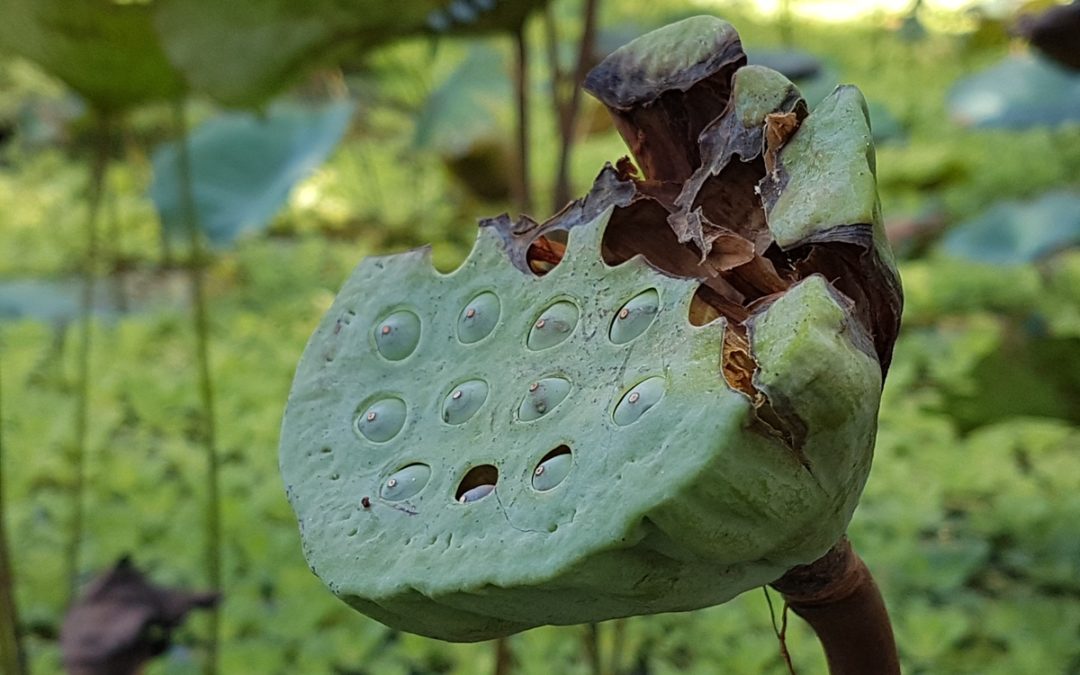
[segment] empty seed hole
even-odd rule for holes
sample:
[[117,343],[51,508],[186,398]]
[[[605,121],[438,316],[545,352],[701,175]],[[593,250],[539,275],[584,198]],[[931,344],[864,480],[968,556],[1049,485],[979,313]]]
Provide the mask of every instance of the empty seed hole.
[[568,233],[564,230],[554,230],[537,238],[528,248],[526,256],[530,270],[538,276],[543,276],[556,267],[562,260],[565,255]]
[[455,494],[456,502],[467,503],[478,501],[494,491],[498,478],[498,469],[493,465],[487,464],[474,467],[467,472],[461,481]]

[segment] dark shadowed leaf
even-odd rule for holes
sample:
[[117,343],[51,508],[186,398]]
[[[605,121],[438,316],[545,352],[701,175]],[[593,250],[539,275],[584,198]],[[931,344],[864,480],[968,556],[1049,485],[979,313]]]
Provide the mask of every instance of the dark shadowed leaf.
[[1080,194],[1065,192],[1053,192],[1029,202],[1002,202],[992,207],[980,216],[962,223],[951,229],[942,242],[942,250],[950,255],[990,263],[1021,263],[1037,260],[1064,248],[1080,244]]
[[1023,128],[1042,125],[1052,125],[1080,121],[1080,74],[1071,72],[1044,59],[1033,56],[1011,56],[992,67],[958,82],[949,93],[948,104],[950,114],[954,121],[964,126],[983,127]]
[[405,37],[426,34],[472,33],[505,30],[520,24],[524,16],[548,0],[411,0],[407,2],[385,2],[381,0],[230,0],[226,2],[207,2],[203,0],[160,0],[155,3],[155,20],[170,58],[196,88],[227,104],[248,105],[260,103],[303,75],[307,70],[345,55],[356,54]]
[[[292,188],[325,160],[344,135],[354,107],[351,102],[340,102],[317,107],[281,103],[273,106],[265,116],[248,113],[230,113],[210,120],[194,130],[189,140],[192,165],[192,182],[199,225],[208,239],[216,245],[228,244],[243,232],[264,230],[276,212],[286,201]],[[158,148],[153,157],[154,178],[150,191],[164,226],[170,234],[183,235],[185,226],[183,216],[177,144],[171,143]]]
[[109,111],[127,108],[149,101],[174,98],[184,91],[184,83],[166,59],[151,22],[150,8],[147,4],[120,3],[109,0],[4,0],[0,5],[0,46],[33,61],[67,84],[98,108]]

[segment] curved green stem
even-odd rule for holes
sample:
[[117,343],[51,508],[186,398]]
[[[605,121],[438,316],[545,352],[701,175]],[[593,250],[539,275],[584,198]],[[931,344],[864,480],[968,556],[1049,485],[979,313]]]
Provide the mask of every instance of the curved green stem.
[[89,415],[90,389],[90,362],[93,302],[95,291],[99,252],[98,221],[109,155],[110,120],[100,114],[90,171],[86,233],[86,248],[83,264],[83,282],[80,306],[80,338],[77,357],[77,391],[74,442],[72,453],[74,477],[71,489],[72,515],[65,558],[68,593],[67,605],[71,605],[76,599],[84,523],[86,456]]
[[[202,243],[192,184],[192,172],[186,121],[183,102],[177,102],[173,108],[178,136],[180,190],[184,220],[189,239],[189,262],[188,269],[191,286],[199,389],[202,409],[203,439],[206,461],[207,508],[205,518],[205,567],[211,591],[220,593],[222,586],[221,555],[221,511],[219,487],[219,461],[216,443],[216,428],[214,412],[214,393],[209,360],[209,320],[204,285],[204,270],[207,256]],[[220,624],[220,610],[216,607],[209,611],[209,635],[203,671],[204,675],[214,675],[217,671]]]
[[[20,639],[18,614],[15,598],[15,584],[8,544],[6,528],[6,516],[3,485],[3,478],[6,474],[3,470],[3,427],[2,406],[0,406],[0,672],[21,675],[27,675],[25,657]],[[2,390],[2,381],[0,381],[0,390]]]

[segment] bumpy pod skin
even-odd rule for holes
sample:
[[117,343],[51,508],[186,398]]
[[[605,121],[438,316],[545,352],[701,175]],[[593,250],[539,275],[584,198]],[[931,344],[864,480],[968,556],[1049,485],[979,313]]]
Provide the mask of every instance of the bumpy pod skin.
[[[365,260],[354,272],[310,340],[297,371],[283,424],[280,461],[288,495],[299,520],[305,554],[314,572],[344,601],[379,621],[412,632],[452,641],[480,641],[544,624],[569,624],[637,614],[693,609],[720,603],[823,554],[847,526],[869,467],[881,381],[879,365],[833,290],[821,276],[808,277],[753,319],[749,337],[759,363],[758,385],[800,418],[807,431],[801,449],[811,469],[784,444],[755,425],[749,397],[728,387],[718,370],[726,319],[696,328],[686,320],[697,281],[668,277],[637,257],[612,268],[600,259],[601,236],[613,208],[607,207],[591,222],[572,229],[565,259],[544,277],[530,276],[511,265],[493,228],[482,228],[472,254],[456,272],[442,276],[431,267],[427,250]],[[419,337],[411,354],[392,361],[378,349],[384,318],[406,309],[420,319]],[[456,328],[470,300],[487,291],[497,295],[502,312],[489,337],[463,343]],[[613,342],[609,330],[628,300],[655,289],[658,307],[650,324],[627,343]],[[550,347],[530,350],[528,337],[546,308],[564,301],[580,310],[565,339]],[[519,410],[532,382],[565,379],[571,389],[549,413],[523,422]],[[393,438],[371,440],[360,432],[376,401],[402,400],[406,419]],[[494,465],[499,476],[492,495],[466,504],[456,499],[463,476],[480,465]],[[566,445],[571,450],[571,468],[557,485],[542,492],[533,485],[536,468],[553,449]],[[446,422],[442,411],[464,383],[485,382],[487,393],[465,421]],[[615,415],[619,406],[650,403],[641,415]],[[405,468],[404,476],[423,485],[388,483]]]

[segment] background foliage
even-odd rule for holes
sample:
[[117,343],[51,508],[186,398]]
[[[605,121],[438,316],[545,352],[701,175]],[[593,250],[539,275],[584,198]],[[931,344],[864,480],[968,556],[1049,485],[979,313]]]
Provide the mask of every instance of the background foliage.
[[[922,21],[966,30],[918,32],[909,21],[882,16],[862,24],[775,24],[732,1],[713,10],[735,23],[750,51],[793,46],[824,61],[827,82],[805,82],[808,97],[837,81],[857,83],[873,104],[882,202],[899,253],[907,297],[905,324],[885,393],[875,465],[850,535],[878,579],[892,612],[906,673],[1080,673],[1080,264],[1075,201],[1080,193],[1080,123],[979,129],[950,105],[951,85],[1021,48],[994,21],[921,14]],[[307,570],[277,472],[277,428],[293,369],[311,330],[348,272],[364,256],[433,242],[438,266],[452,269],[472,245],[475,218],[508,208],[497,192],[478,191],[463,178],[488,169],[496,181],[513,146],[511,87],[492,79],[513,60],[508,39],[438,40],[411,38],[302,78],[287,100],[256,114],[224,113],[204,97],[193,101],[195,170],[207,173],[206,197],[231,215],[206,234],[220,246],[207,272],[224,530],[224,582],[221,670],[226,673],[476,673],[493,668],[491,645],[451,645],[390,631],[336,601]],[[175,265],[184,248],[164,234],[150,187],[167,174],[170,109],[162,104],[129,105],[174,94],[182,88],[163,59],[132,73],[131,87],[109,85],[97,109],[126,110],[111,145],[102,216],[101,287],[94,298],[83,581],[129,551],[158,581],[197,588],[204,583],[200,537],[204,492],[199,403],[184,277]],[[56,634],[66,601],[63,558],[72,484],[71,451],[77,368],[77,273],[83,266],[87,158],[97,139],[86,102],[61,85],[94,89],[63,52],[44,52],[28,28],[14,33],[53,74],[11,54],[0,58],[0,302],[5,495],[23,629],[35,674],[60,672]],[[694,613],[637,618],[600,627],[606,673],[785,673],[763,594],[749,593],[727,605]],[[531,21],[532,169],[537,204],[550,205],[558,143],[542,24]],[[510,639],[519,673],[592,673],[584,627],[541,628]],[[619,41],[702,8],[685,3],[623,0],[602,5],[600,38]],[[626,152],[594,103],[586,102],[570,174],[576,192],[582,192],[603,163]],[[196,673],[204,626],[195,619],[166,657],[150,666],[151,675]],[[825,672],[818,646],[804,625],[793,620],[787,639],[799,673]],[[569,62],[580,27],[578,2],[558,0],[552,10],[564,39],[554,50]],[[203,74],[220,87],[242,69],[239,62]],[[150,30],[143,2],[123,5],[140,29]],[[259,126],[284,124],[291,137],[271,132],[271,146],[259,145]],[[298,107],[326,109],[330,127],[304,118]],[[56,12],[61,3],[35,2],[19,11]],[[241,99],[270,87],[265,79],[253,79]],[[192,3],[176,0],[166,16],[182,16]],[[190,42],[186,57],[202,56]]]

